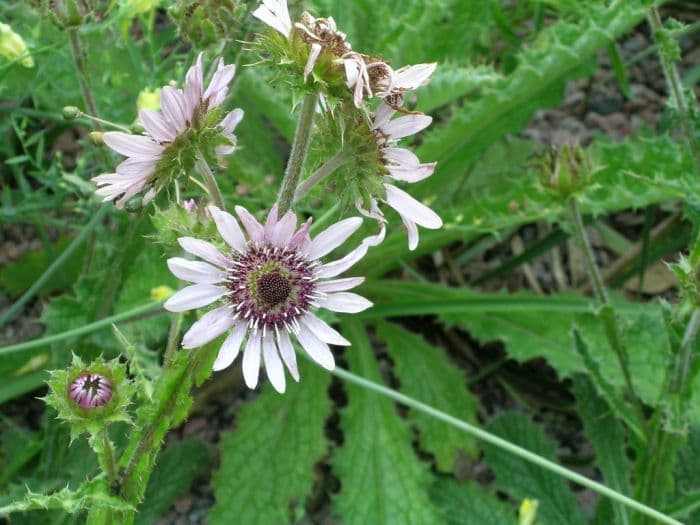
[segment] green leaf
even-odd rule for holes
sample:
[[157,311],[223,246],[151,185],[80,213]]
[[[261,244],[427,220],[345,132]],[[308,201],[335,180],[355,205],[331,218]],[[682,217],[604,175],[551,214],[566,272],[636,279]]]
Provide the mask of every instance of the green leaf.
[[328,444],[324,434],[324,425],[330,415],[331,405],[326,393],[330,382],[329,374],[309,362],[300,362],[301,381],[299,385],[291,383],[284,395],[277,394],[268,383],[256,400],[243,406],[237,414],[237,429],[223,437],[219,447],[221,451],[221,468],[214,474],[212,484],[217,501],[210,511],[209,522],[213,525],[225,525],[236,523],[255,525],[282,524],[296,522],[296,513],[303,514],[304,500],[310,493],[316,479],[315,466],[327,452]]
[[[409,427],[399,416],[393,403],[363,388],[347,384],[348,406],[341,411],[341,425],[344,435],[344,444],[334,455],[332,461],[333,470],[341,480],[341,491],[334,497],[332,505],[334,513],[340,517],[344,525],[382,525],[439,523],[438,510],[429,498],[428,492],[432,479],[427,467],[416,456],[411,445],[412,437]],[[361,376],[381,383],[379,368],[363,325],[355,321],[345,321],[343,325],[343,334],[352,342],[352,346],[346,354],[351,370]]]
[[442,512],[442,519],[440,523],[446,525],[463,525],[467,524],[490,525],[513,525],[517,523],[512,509],[493,494],[471,480],[460,483],[451,478],[444,478],[435,483],[431,490],[431,497]]
[[[484,444],[486,461],[496,475],[496,486],[518,501],[525,499],[536,499],[540,502],[536,521],[540,525],[585,525],[586,520],[565,480],[559,476],[544,469],[505,452],[491,445]],[[511,442],[552,461],[556,461],[555,446],[543,433],[539,427],[524,415],[511,412],[501,415],[489,423],[488,430]]]
[[491,67],[482,65],[470,67],[455,66],[450,64],[440,64],[432,76],[429,84],[421,88],[418,105],[418,109],[423,112],[428,113],[448,104],[474,91],[495,85],[494,84],[503,77]]
[[[412,333],[396,324],[383,322],[378,325],[378,335],[387,342],[387,350],[394,363],[394,371],[401,384],[400,390],[407,395],[470,423],[476,423],[476,411],[479,401],[468,391],[465,373],[450,361],[441,348],[429,344],[420,336]],[[447,472],[451,472],[460,451],[464,451],[471,457],[476,457],[477,453],[475,440],[455,428],[421,413],[411,412],[411,419],[420,431],[419,438],[422,448],[434,455],[438,469]]]
[[[629,481],[629,463],[625,450],[625,433],[620,423],[615,417],[606,401],[598,394],[592,382],[586,376],[578,375],[574,377],[573,390],[577,403],[578,414],[583,422],[585,433],[595,448],[596,452],[596,463],[602,473],[605,484],[616,491],[626,495],[631,495],[632,491]],[[614,503],[615,524],[625,525],[629,523],[626,507]]]
[[158,463],[149,481],[145,495],[145,503],[139,508],[135,521],[135,525],[149,525],[156,522],[159,517],[190,487],[191,483],[209,467],[210,457],[207,449],[203,442],[194,438],[189,438],[170,446],[159,456]]

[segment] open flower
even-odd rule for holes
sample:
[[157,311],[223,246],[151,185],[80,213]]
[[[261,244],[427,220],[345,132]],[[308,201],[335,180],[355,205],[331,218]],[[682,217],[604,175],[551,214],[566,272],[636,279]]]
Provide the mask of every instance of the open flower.
[[93,178],[98,188],[96,192],[106,201],[116,199],[117,207],[122,207],[129,198],[148,189],[143,199],[144,204],[150,202],[159,190],[167,184],[178,170],[189,171],[191,166],[181,164],[197,152],[188,151],[212,148],[218,156],[234,152],[236,140],[233,132],[243,116],[242,109],[235,109],[221,119],[218,109],[228,93],[228,86],[235,73],[235,65],[227,65],[220,59],[208,87],[204,90],[202,59],[201,53],[195,63],[188,71],[183,89],[167,86],[161,89],[161,112],[150,109],[139,110],[139,120],[146,131],[146,135],[132,135],[120,132],[106,132],[103,137],[105,145],[128,158],[116,167],[116,173],[103,174]]
[[[414,153],[407,149],[396,147],[396,140],[415,134],[430,125],[432,117],[422,114],[408,114],[392,120],[396,111],[383,101],[377,108],[371,124],[382,161],[386,170],[388,180],[415,183],[432,175],[437,163],[421,163]],[[408,233],[409,249],[414,250],[417,246],[419,239],[417,225],[436,230],[442,226],[442,220],[435,212],[390,182],[385,182],[383,186],[385,193],[383,200],[400,214]],[[367,212],[358,207],[364,214],[383,222],[383,216],[374,202],[369,212]]]
[[309,235],[310,220],[297,229],[297,216],[290,211],[279,219],[275,205],[262,226],[244,207],[236,207],[236,212],[247,234],[247,239],[235,218],[230,214],[214,206],[208,206],[220,234],[230,249],[223,253],[210,243],[190,237],[179,238],[179,244],[188,252],[204,260],[193,261],[182,258],[168,259],[169,268],[177,278],[196,283],[179,291],[165,303],[165,308],[174,312],[193,310],[214,303],[219,305],[196,321],[184,336],[182,344],[186,348],[199,348],[224,333],[229,332],[214,363],[214,371],[229,367],[244,345],[242,368],[245,382],[251,389],[257,386],[261,361],[274,388],[281,393],[285,390],[285,365],[296,382],[300,378],[290,335],[294,336],[310,357],[326,369],[334,369],[335,361],[328,344],[349,345],[347,340],[313,313],[318,307],[337,312],[354,313],[365,310],[372,304],[362,296],[346,291],[364,282],[362,277],[334,279],[364,257],[371,241],[362,243],[341,259],[323,264],[319,259],[339,246],[358,229],[362,221],[356,217],[343,220],[329,227],[312,240]]

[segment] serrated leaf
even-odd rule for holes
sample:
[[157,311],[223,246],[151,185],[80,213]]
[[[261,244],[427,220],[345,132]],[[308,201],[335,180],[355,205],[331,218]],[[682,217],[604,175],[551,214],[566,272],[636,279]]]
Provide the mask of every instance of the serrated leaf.
[[[411,446],[412,437],[408,425],[398,416],[394,404],[372,392],[354,385],[345,384],[349,404],[341,411],[341,425],[344,435],[344,444],[335,453],[332,460],[333,470],[341,480],[341,490],[333,499],[332,506],[334,513],[340,517],[344,525],[382,525],[439,523],[439,512],[429,498],[428,492],[432,479],[426,465],[420,462]],[[345,321],[342,333],[353,343],[346,355],[351,370],[361,376],[376,382],[382,382],[377,364],[364,326],[356,321]]]
[[[450,361],[441,348],[429,344],[420,336],[412,333],[396,324],[383,322],[378,325],[378,335],[387,342],[387,350],[394,363],[394,371],[401,384],[400,390],[407,395],[465,421],[475,423],[478,401],[468,390],[464,373]],[[411,419],[419,430],[419,438],[422,448],[435,455],[437,469],[451,473],[460,450],[472,457],[476,456],[476,442],[460,430],[421,413],[411,412]]]
[[[629,481],[629,463],[625,450],[625,434],[624,430],[603,398],[599,396],[592,382],[586,376],[574,376],[573,392],[577,403],[578,413],[583,423],[585,432],[596,451],[596,463],[603,475],[603,479],[606,485],[623,494],[628,495],[632,493]],[[618,504],[614,504],[615,523],[625,525],[629,523],[627,508]]]
[[[565,480],[557,475],[488,444],[484,444],[486,461],[496,475],[496,485],[518,501],[528,498],[539,500],[537,523],[541,525],[586,525],[586,520]],[[555,446],[543,433],[539,427],[524,415],[512,412],[501,415],[489,423],[488,430],[509,441],[552,461],[556,461]]]
[[512,509],[506,504],[489,491],[470,480],[460,483],[450,478],[444,478],[435,483],[431,490],[431,497],[442,512],[442,519],[441,524],[448,525],[464,525],[468,524],[481,525],[513,525],[517,523]]
[[472,92],[495,85],[494,84],[503,77],[491,67],[481,65],[469,67],[458,66],[449,64],[441,64],[432,76],[429,84],[421,88],[418,103],[418,109],[423,112],[428,113],[451,102],[455,101]]
[[326,453],[328,446],[324,433],[324,426],[332,408],[326,393],[331,380],[328,373],[309,362],[299,362],[301,379],[298,385],[290,382],[287,392],[281,396],[265,383],[262,393],[254,400],[241,408],[237,414],[235,430],[224,437],[219,446],[221,453],[221,468],[214,474],[212,484],[216,500],[209,515],[211,525],[228,525],[232,523],[242,523],[253,525],[283,524],[295,522],[292,506],[302,512],[305,499],[310,493],[316,478],[314,468]]
[[147,487],[144,504],[139,508],[135,521],[135,525],[149,525],[156,522],[158,518],[162,515],[191,484],[197,477],[209,467],[210,455],[205,445],[199,439],[190,438],[171,445],[159,456],[158,461]]

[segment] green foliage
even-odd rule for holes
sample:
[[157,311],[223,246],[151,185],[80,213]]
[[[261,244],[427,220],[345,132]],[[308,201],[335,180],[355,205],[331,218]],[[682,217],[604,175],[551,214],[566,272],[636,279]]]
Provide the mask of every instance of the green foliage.
[[442,514],[440,523],[447,525],[461,525],[467,523],[472,523],[482,525],[515,525],[516,521],[513,510],[492,493],[486,490],[473,481],[459,483],[446,477],[436,482],[431,490],[431,496],[435,504],[439,506]]
[[210,457],[209,452],[202,442],[194,438],[188,438],[167,448],[159,458],[158,463],[149,481],[145,495],[145,502],[139,509],[135,521],[135,525],[148,525],[155,522],[176,500],[180,495],[188,489],[192,482],[204,472],[209,467]]
[[[398,523],[421,524],[438,522],[438,510],[428,497],[428,489],[432,478],[426,466],[419,461],[412,450],[410,429],[397,413],[393,404],[387,400],[377,398],[376,394],[356,386],[346,385],[349,405],[341,411],[341,427],[344,433],[344,444],[334,455],[332,460],[333,470],[342,480],[340,492],[334,497],[333,508],[336,514],[343,517],[343,522],[348,525],[373,523],[377,525]],[[343,325],[343,332],[354,345],[346,355],[351,370],[368,379],[381,382],[379,369],[372,353],[372,347],[361,323],[347,321]]]
[[[477,400],[467,389],[465,375],[450,361],[441,348],[428,344],[424,339],[393,323],[381,323],[378,328],[378,335],[387,342],[387,350],[394,364],[394,371],[401,385],[401,392],[465,421],[476,423]],[[411,419],[419,430],[419,440],[423,449],[434,454],[437,468],[448,473],[453,470],[459,451],[465,452],[472,457],[476,456],[476,445],[474,441],[459,430],[420,413],[412,413]]]
[[324,425],[330,414],[331,406],[326,394],[330,381],[326,373],[312,363],[301,363],[301,385],[290,385],[285,395],[278,395],[268,383],[255,401],[246,405],[237,413],[234,431],[225,436],[220,443],[221,465],[212,482],[216,499],[208,520],[213,525],[234,523],[261,524],[293,522],[304,515],[305,498],[311,490],[316,480],[315,467],[327,452],[328,444],[324,435]]
[[[499,489],[520,500],[527,498],[539,500],[538,523],[545,525],[557,525],[565,522],[570,525],[582,525],[587,522],[578,507],[571,491],[564,480],[548,471],[507,454],[491,445],[485,445],[484,449],[487,462],[496,475],[496,484]],[[549,460],[555,460],[555,446],[544,434],[539,426],[522,414],[512,413],[504,413],[489,423],[487,428],[492,432]]]

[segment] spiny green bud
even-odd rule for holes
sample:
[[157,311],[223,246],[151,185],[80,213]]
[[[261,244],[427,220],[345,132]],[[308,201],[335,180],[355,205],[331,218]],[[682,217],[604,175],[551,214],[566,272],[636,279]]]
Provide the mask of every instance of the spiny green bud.
[[64,29],[72,29],[81,26],[93,12],[91,0],[52,0],[48,2],[51,15],[55,23],[60,27]]
[[9,60],[19,60],[20,64],[25,67],[30,68],[34,66],[34,62],[22,37],[18,34],[7,24],[0,23],[0,56],[3,56]]
[[204,237],[206,232],[213,233],[208,230],[206,225],[211,222],[207,218],[207,212],[205,207],[197,205],[194,200],[185,200],[182,204],[174,203],[164,209],[156,209],[155,213],[151,216],[151,220],[156,230],[154,237],[155,240],[168,246],[177,246],[177,239],[180,237]]
[[537,166],[540,183],[547,190],[559,197],[566,199],[581,189],[586,185],[594,171],[586,152],[579,145],[565,145],[559,148],[553,148],[546,152],[539,160]]
[[108,424],[119,421],[131,422],[126,408],[130,403],[134,388],[126,376],[126,366],[117,360],[106,361],[101,357],[87,365],[74,353],[72,363],[67,369],[52,371],[48,380],[49,394],[42,399],[58,412],[57,418],[69,422],[71,432],[71,441],[83,433],[95,435],[104,430]]
[[81,112],[77,107],[73,106],[65,106],[62,111],[63,118],[66,120],[73,120],[79,117]]
[[240,27],[245,11],[245,3],[234,0],[180,0],[168,10],[171,17],[179,28],[180,35],[197,49],[203,49],[222,40],[233,40]]
[[100,146],[104,145],[103,132],[97,131],[93,131],[89,133],[88,137],[91,143],[96,146]]

